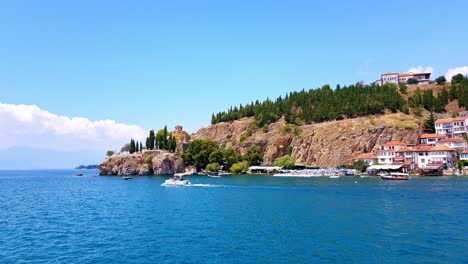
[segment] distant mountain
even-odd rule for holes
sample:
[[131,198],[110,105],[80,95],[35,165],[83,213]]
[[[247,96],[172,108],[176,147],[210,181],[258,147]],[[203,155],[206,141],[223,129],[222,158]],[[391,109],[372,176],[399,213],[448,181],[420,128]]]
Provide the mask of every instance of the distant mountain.
[[79,166],[74,169],[99,169],[99,165],[79,165]]

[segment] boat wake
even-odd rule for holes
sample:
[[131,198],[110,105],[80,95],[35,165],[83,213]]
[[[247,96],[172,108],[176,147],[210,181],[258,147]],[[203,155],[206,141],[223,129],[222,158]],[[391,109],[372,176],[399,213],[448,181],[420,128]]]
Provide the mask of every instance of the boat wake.
[[206,184],[191,184],[190,187],[225,187],[224,185],[220,185]]

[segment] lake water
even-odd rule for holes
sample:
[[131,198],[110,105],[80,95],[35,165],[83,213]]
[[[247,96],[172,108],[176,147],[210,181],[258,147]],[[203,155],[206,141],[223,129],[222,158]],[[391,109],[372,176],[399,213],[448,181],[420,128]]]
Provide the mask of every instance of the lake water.
[[468,263],[468,177],[414,178],[408,181],[383,181],[377,178],[343,177],[339,179],[319,178],[283,178],[264,176],[230,176],[222,178],[190,177],[190,181],[201,186],[189,187],[163,187],[159,185],[168,177],[136,177],[129,182],[117,177],[91,176],[98,171],[83,171],[84,177],[74,176],[76,171],[56,171],[0,171],[0,263],[319,263]]

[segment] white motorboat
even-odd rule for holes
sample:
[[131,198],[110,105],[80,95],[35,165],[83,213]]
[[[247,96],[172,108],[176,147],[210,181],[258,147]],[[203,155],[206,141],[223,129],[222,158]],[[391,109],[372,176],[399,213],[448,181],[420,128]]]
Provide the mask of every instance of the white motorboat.
[[190,186],[191,184],[192,183],[188,180],[186,180],[181,176],[174,176],[173,178],[166,180],[165,181],[161,186]]
[[340,175],[332,175],[328,178],[335,179],[340,178]]

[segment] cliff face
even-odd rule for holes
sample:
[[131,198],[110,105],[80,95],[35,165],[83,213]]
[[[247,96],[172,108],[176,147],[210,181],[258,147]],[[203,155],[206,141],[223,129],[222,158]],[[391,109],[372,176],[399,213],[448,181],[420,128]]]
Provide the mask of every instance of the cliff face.
[[126,155],[115,155],[104,160],[99,169],[100,176],[101,175],[163,175],[184,172],[185,168],[182,158],[178,154],[157,150],[147,151],[143,153],[137,153]]
[[393,140],[398,140],[413,144],[416,144],[419,136],[422,132],[421,121],[413,116],[398,113],[379,116],[366,117],[321,123],[298,127],[287,125],[283,119],[270,125],[267,132],[252,125],[254,118],[245,118],[234,122],[217,124],[200,130],[192,136],[192,139],[207,138],[213,139],[219,143],[233,147],[243,155],[251,145],[261,146],[264,150],[264,164],[272,165],[275,159],[282,156],[288,152],[288,147],[292,149],[292,155],[297,162],[304,163],[310,166],[329,167],[351,164],[357,155],[373,151],[378,146]]

